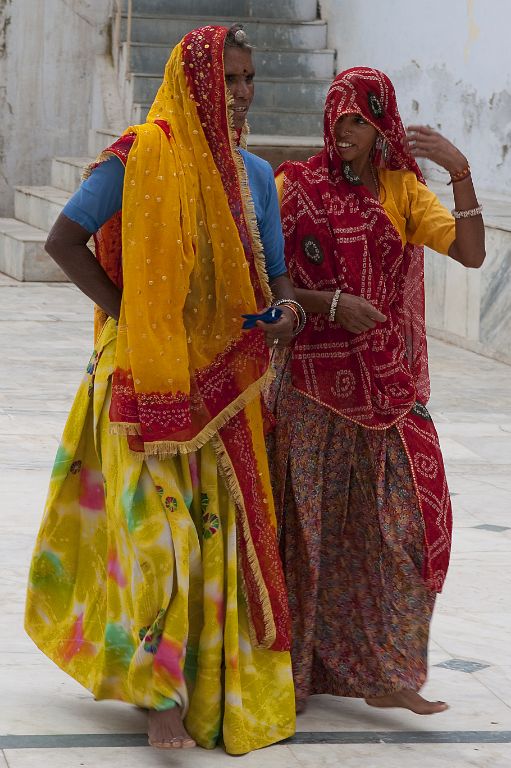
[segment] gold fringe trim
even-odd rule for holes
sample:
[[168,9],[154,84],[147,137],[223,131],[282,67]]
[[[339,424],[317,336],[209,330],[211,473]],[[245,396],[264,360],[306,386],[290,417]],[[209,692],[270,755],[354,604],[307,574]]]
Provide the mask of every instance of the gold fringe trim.
[[[272,303],[272,295],[267,272],[263,246],[258,228],[254,205],[248,181],[248,175],[241,155],[236,146],[234,138],[235,134],[232,111],[228,106],[235,101],[227,91],[227,110],[230,129],[229,134],[232,154],[235,164],[240,187],[244,214],[251,240],[255,266],[259,279],[263,295],[267,305]],[[246,149],[246,140],[248,133],[248,126],[246,122],[241,133],[241,139]]]
[[112,157],[118,157],[112,152],[107,150],[103,150],[92,163],[88,164],[84,169],[82,173],[81,179],[86,180],[91,174],[94,168],[99,164]]
[[[178,454],[186,454],[197,451],[213,438],[224,425],[250,402],[261,394],[267,380],[268,370],[261,377],[253,383],[234,401],[222,411],[211,421],[190,441],[157,441],[144,443],[144,452],[146,456],[157,455],[161,460]],[[140,435],[140,426],[129,423],[117,422],[111,422],[110,427],[111,434],[123,434],[128,435],[136,434]]]
[[116,435],[140,435],[141,433],[140,427],[138,424],[118,422],[112,422],[109,426],[109,433]]
[[263,640],[258,640],[253,623],[249,599],[241,567],[240,569],[242,590],[247,608],[250,639],[253,647],[260,649],[270,649],[276,638],[276,629],[269,594],[261,571],[259,561],[251,537],[244,500],[239,483],[228,453],[220,436],[216,435],[211,441],[216,453],[220,473],[232,498],[239,512],[239,516],[247,549],[247,558],[261,596],[261,603],[265,636]]

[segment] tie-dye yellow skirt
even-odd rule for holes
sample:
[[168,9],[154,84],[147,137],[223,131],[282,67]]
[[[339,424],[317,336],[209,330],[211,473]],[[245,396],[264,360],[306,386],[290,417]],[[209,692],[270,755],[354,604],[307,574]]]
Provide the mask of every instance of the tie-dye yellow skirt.
[[177,703],[186,711],[185,723],[191,736],[203,747],[213,748],[221,738],[228,753],[239,754],[282,740],[294,733],[295,717],[290,657],[287,652],[254,649],[249,641],[247,612],[238,582],[235,507],[217,470],[217,461],[210,443],[195,453],[162,460],[129,450],[126,437],[110,434],[108,413],[115,346],[115,323],[108,321],[69,416],[52,474],[46,510],[33,556],[26,607],[26,631],[45,654],[100,699],[116,698],[144,708],[166,709]]

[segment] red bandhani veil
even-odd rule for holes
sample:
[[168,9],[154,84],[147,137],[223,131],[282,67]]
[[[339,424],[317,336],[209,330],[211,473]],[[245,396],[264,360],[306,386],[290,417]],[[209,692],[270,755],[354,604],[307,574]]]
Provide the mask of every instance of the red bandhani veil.
[[303,163],[286,162],[276,171],[286,173],[281,209],[288,268],[295,286],[315,290],[336,290],[364,297],[388,317],[386,322],[358,336],[329,321],[325,314],[312,314],[293,351],[292,378],[294,388],[346,418],[369,429],[385,429],[395,424],[399,429],[410,463],[425,524],[425,550],[424,577],[430,587],[440,589],[447,569],[450,545],[450,504],[438,439],[425,405],[430,397],[425,324],[423,249],[403,242],[381,205],[363,184],[351,184],[344,176],[341,159],[336,150],[334,127],[341,114],[359,114],[379,131],[373,159],[375,166],[412,171],[422,183],[423,176],[409,151],[392,84],[384,73],[370,68],[354,68],[337,75],[329,90],[325,107],[323,151]]
[[286,255],[293,280],[297,286],[318,290],[341,290],[367,299],[388,317],[387,322],[361,335],[355,335],[328,321],[324,315],[314,315],[296,342],[293,358],[293,380],[295,387],[344,416],[365,426],[378,429],[388,427],[410,410],[416,400],[426,403],[429,395],[424,309],[423,249],[408,244],[403,248],[400,236],[389,220],[381,204],[373,198],[366,186],[349,184],[342,172],[342,161],[335,148],[334,126],[340,116],[349,113],[360,114],[377,129],[380,135],[375,162],[391,169],[410,169],[423,181],[419,168],[407,150],[405,133],[398,111],[393,87],[386,75],[373,69],[357,68],[340,74],[334,81],[327,95],[325,111],[325,149],[306,163],[286,163],[280,167],[286,177],[282,207],[282,218],[286,241]]

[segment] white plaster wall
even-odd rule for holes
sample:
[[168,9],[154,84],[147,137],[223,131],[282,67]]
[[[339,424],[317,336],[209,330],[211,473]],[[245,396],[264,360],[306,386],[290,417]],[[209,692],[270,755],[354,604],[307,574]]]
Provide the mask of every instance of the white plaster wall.
[[[435,126],[458,145],[469,158],[478,188],[496,194],[511,194],[511,1],[505,0],[320,0],[321,16],[328,21],[328,45],[338,51],[337,71],[357,65],[366,65],[384,70],[391,78],[396,88],[401,113],[405,123],[418,122]],[[441,179],[441,174],[428,167],[428,176]]]
[[13,215],[13,185],[48,183],[51,157],[61,155],[86,155],[91,107],[95,56],[107,52],[109,44],[108,20],[111,8],[111,0],[0,0],[0,107],[1,133],[0,154],[0,216]]

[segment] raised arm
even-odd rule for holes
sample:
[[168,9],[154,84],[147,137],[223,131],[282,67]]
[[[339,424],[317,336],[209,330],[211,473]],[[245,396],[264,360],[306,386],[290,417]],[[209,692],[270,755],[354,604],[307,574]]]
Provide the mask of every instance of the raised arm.
[[[451,177],[454,200],[455,229],[456,237],[449,249],[449,256],[467,267],[478,268],[483,264],[485,257],[485,234],[482,214],[477,212],[480,208],[474,187],[467,158],[445,137],[427,126],[415,126],[408,127],[408,137],[410,148],[414,156],[427,158],[447,170]],[[464,213],[469,215],[458,215]]]

